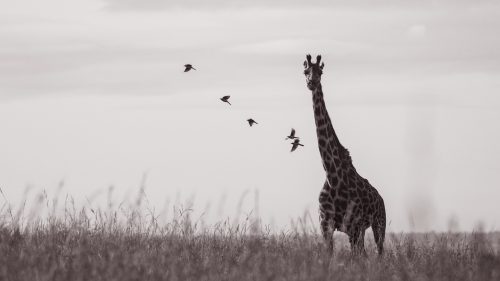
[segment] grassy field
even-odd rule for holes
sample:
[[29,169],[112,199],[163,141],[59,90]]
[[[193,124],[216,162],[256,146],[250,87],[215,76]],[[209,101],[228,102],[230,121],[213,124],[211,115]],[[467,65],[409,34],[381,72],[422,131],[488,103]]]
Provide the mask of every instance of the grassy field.
[[367,257],[352,257],[345,234],[337,234],[334,255],[327,251],[321,237],[305,225],[277,234],[271,234],[262,227],[247,220],[236,226],[228,222],[202,227],[190,219],[188,212],[177,216],[168,223],[160,225],[153,214],[132,209],[128,212],[101,211],[85,208],[78,210],[66,207],[62,215],[49,215],[44,218],[35,218],[34,214],[24,216],[5,205],[0,213],[0,280],[211,280],[471,280],[500,280],[500,234],[483,232],[465,233],[440,233],[400,234],[388,233],[385,245],[386,252],[381,258],[377,256],[371,233],[367,234]]

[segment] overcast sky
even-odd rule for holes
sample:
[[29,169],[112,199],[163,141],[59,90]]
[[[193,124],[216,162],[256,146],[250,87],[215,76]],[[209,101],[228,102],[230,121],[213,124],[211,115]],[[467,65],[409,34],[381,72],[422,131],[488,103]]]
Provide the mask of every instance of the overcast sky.
[[[490,229],[499,230],[500,164],[500,61],[500,3],[496,1],[416,1],[366,0],[344,1],[204,1],[120,0],[32,0],[12,1],[0,0],[0,187],[13,203],[20,200],[27,185],[33,194],[42,188],[54,193],[60,181],[64,181],[63,191],[84,202],[90,197],[98,203],[109,186],[113,185],[117,203],[136,191],[146,173],[146,191],[152,204],[160,210],[167,202],[184,204],[193,199],[195,211],[209,213],[213,220],[235,215],[238,200],[245,195],[244,211],[252,210],[255,190],[259,190],[259,211],[264,221],[280,228],[309,210],[316,222],[319,194],[325,178],[316,142],[311,96],[305,85],[302,64],[306,53],[322,54],[326,65],[322,80],[326,103],[340,140],[350,151],[357,170],[375,186],[385,199],[391,230],[446,230],[450,218],[457,217],[462,230],[471,230],[480,220]],[[306,146],[291,154],[284,139],[292,126]],[[184,74],[184,63],[192,63],[198,70]],[[222,103],[218,98],[230,94],[233,107]],[[245,120],[252,117],[260,124],[250,129]]]

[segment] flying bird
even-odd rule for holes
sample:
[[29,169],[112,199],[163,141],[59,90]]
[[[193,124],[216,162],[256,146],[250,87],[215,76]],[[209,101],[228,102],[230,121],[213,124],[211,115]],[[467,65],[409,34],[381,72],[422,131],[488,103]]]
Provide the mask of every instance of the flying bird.
[[254,125],[252,124],[258,124],[256,121],[250,118],[251,119],[247,119],[248,124],[249,122],[250,127]]
[[299,138],[295,136],[295,129],[292,128],[291,131],[290,135],[286,137],[287,138],[284,140],[293,139],[291,140],[295,139]]
[[228,94],[227,96],[225,96],[221,98],[220,99],[220,100],[229,104],[230,105],[232,104],[228,101],[230,97]]
[[300,139],[296,138],[293,143],[290,144],[292,144],[292,148],[290,152],[292,152],[296,150],[298,146],[304,146],[304,145],[300,143]]
[[184,65],[185,69],[184,72],[187,72],[191,70],[191,69],[196,70],[191,64],[186,64]]

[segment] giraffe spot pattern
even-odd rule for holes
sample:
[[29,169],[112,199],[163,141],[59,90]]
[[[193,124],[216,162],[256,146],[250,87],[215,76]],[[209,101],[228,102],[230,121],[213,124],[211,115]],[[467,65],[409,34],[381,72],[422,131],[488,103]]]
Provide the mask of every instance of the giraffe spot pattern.
[[385,234],[386,218],[384,201],[375,188],[365,179],[357,173],[352,163],[349,151],[340,144],[337,138],[326,109],[320,79],[322,73],[319,64],[320,57],[318,56],[316,65],[312,61],[309,55],[306,65],[308,78],[314,77],[314,87],[310,87],[313,94],[313,105],[319,150],[328,179],[325,183],[319,197],[320,209],[321,230],[327,243],[332,243],[333,231],[338,230],[347,233],[353,250],[364,251],[364,232],[368,227],[372,227],[379,253],[382,253]]

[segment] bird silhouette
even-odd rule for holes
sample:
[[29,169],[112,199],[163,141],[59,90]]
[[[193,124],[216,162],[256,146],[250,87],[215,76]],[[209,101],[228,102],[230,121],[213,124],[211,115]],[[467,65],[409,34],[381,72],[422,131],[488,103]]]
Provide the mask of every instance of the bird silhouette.
[[292,148],[290,152],[292,152],[296,150],[298,146],[304,146],[304,145],[300,143],[300,139],[298,138],[296,138],[293,143],[290,144],[292,144]]
[[184,65],[185,69],[184,72],[187,72],[191,70],[191,69],[196,70],[191,64],[186,64]]
[[287,138],[284,140],[293,139],[291,140],[295,139],[299,138],[295,136],[295,129],[292,128],[291,131],[290,135],[286,137]]
[[226,96],[225,96],[221,98],[220,99],[220,100],[229,104],[230,105],[232,104],[227,100],[231,97],[228,95]]
[[247,119],[248,124],[249,122],[250,127],[254,126],[252,125],[254,124],[258,124],[256,121],[250,118],[251,119]]

